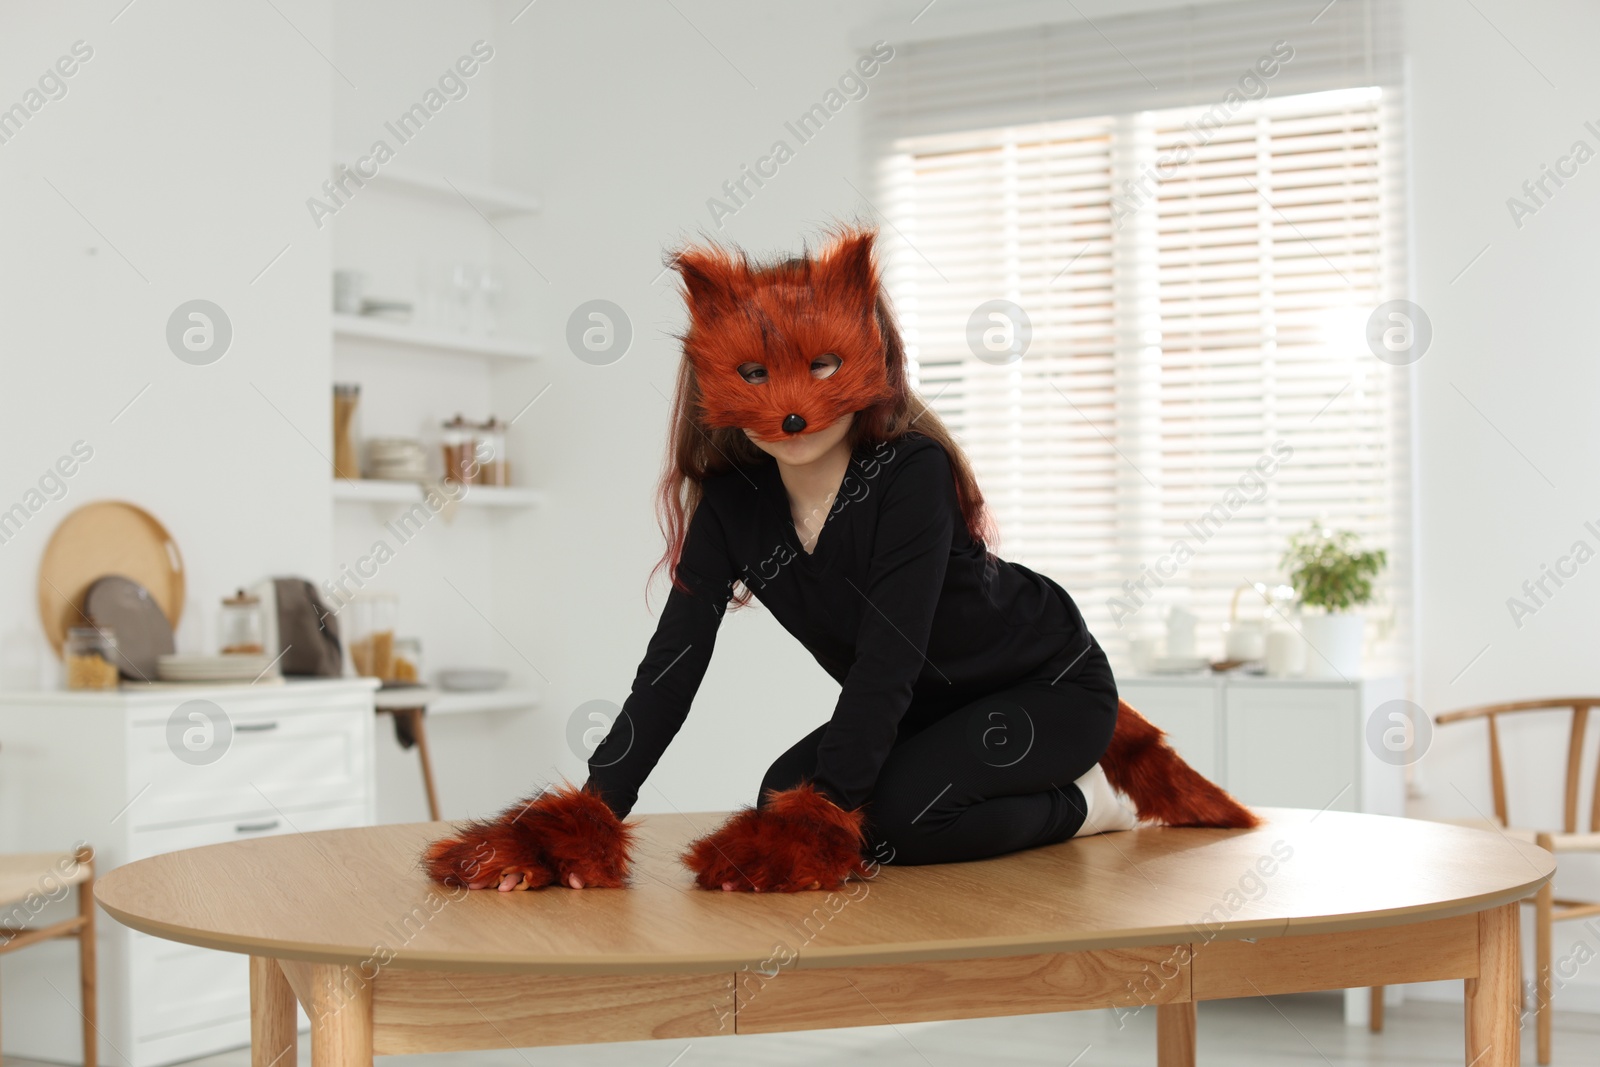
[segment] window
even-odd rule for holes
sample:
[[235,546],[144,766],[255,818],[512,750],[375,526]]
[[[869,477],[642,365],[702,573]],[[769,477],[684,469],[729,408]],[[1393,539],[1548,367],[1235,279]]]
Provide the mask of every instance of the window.
[[1378,360],[1367,344],[1368,320],[1380,303],[1405,293],[1396,159],[1397,93],[1370,85],[1260,97],[1233,105],[1167,107],[882,137],[877,205],[892,228],[883,246],[886,282],[904,327],[918,387],[966,447],[1001,530],[1000,555],[1047,573],[1071,592],[1101,643],[1119,659],[1135,632],[1161,629],[1168,604],[1182,603],[1201,616],[1201,651],[1221,655],[1221,625],[1242,582],[1279,583],[1286,538],[1318,519],[1390,552],[1369,637],[1379,661],[1409,660],[1409,369]]

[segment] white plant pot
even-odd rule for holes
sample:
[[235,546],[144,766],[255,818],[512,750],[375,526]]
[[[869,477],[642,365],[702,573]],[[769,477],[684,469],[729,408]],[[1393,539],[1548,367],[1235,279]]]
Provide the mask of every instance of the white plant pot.
[[1364,628],[1364,615],[1338,612],[1323,614],[1307,614],[1302,617],[1301,628],[1307,644],[1305,677],[1333,679],[1361,677],[1361,670]]

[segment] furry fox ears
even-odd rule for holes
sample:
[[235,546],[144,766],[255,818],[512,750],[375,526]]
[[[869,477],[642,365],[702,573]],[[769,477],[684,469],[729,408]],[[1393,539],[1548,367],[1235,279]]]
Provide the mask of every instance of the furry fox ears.
[[858,315],[869,317],[876,302],[880,280],[873,254],[877,231],[872,227],[848,226],[836,230],[826,245],[814,254],[807,252],[764,266],[754,265],[747,254],[737,247],[714,244],[684,246],[670,253],[666,261],[681,277],[693,324],[699,325],[740,308],[760,290],[777,289],[794,298],[802,290],[841,311],[853,310]]
[[698,414],[705,427],[741,428],[762,439],[773,440],[824,429],[840,417],[895,397],[887,364],[889,350],[879,317],[880,277],[874,254],[876,230],[862,227],[841,228],[821,250],[757,267],[742,250],[716,245],[683,247],[668,259],[681,278],[689,314],[689,329],[680,337],[698,383]]

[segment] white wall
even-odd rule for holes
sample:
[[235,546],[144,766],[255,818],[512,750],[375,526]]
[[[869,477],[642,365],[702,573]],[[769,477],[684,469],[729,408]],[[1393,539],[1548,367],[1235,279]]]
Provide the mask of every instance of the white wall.
[[[1600,368],[1595,358],[1594,235],[1600,225],[1600,163],[1589,162],[1518,229],[1505,202],[1580,139],[1600,153],[1600,137],[1582,125],[1599,118],[1600,78],[1585,48],[1600,32],[1600,9],[1587,3],[1480,4],[1484,18],[1455,4],[1414,0],[1409,13],[1415,294],[1435,325],[1433,348],[1415,365],[1421,433],[1418,464],[1421,669],[1416,700],[1432,714],[1472,704],[1600,691],[1595,655],[1600,609],[1600,566],[1590,562],[1518,627],[1506,602],[1580,539],[1600,551],[1600,538],[1584,529],[1584,521],[1600,522],[1595,424]],[[1475,724],[1443,727],[1419,769],[1426,794],[1413,806],[1414,815],[1468,818],[1492,812],[1485,728]],[[1513,822],[1557,827],[1565,736],[1556,714],[1539,713],[1543,721],[1505,729]],[[1600,899],[1600,866],[1595,857],[1565,856],[1557,893]],[[1600,971],[1591,963],[1556,995],[1560,1007],[1600,1009]],[[1556,927],[1556,959],[1575,953],[1579,938],[1600,953],[1600,937],[1577,922]],[[1591,724],[1587,782],[1592,782],[1595,727]]]

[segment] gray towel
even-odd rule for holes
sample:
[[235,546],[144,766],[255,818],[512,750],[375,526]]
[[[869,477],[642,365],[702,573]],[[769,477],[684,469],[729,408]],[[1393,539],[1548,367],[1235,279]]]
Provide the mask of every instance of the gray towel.
[[285,650],[278,666],[283,675],[338,677],[343,674],[343,656],[337,619],[329,610],[313,585],[303,578],[274,578],[280,650]]

